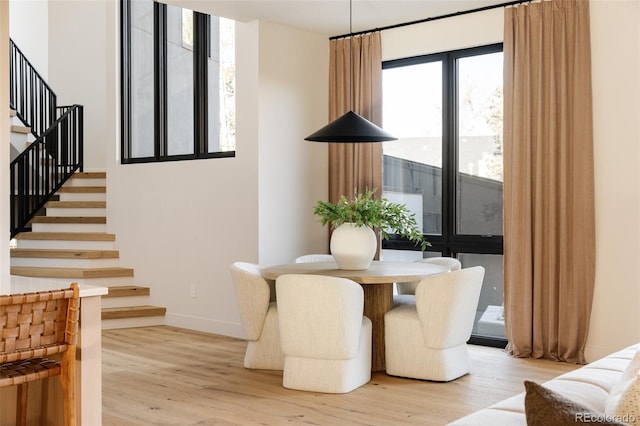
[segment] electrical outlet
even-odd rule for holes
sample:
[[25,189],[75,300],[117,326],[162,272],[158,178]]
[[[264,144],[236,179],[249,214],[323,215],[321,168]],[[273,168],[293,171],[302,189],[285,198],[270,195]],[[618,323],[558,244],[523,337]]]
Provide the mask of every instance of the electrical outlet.
[[190,294],[192,298],[197,298],[197,289],[196,284],[191,284],[190,289]]

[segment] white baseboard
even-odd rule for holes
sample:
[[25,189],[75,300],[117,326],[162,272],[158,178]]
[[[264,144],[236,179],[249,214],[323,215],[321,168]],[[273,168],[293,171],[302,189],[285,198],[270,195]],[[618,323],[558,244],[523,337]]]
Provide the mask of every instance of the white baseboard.
[[238,338],[244,338],[244,334],[240,323],[234,323],[180,314],[171,313],[167,313],[165,319],[165,324],[167,325],[199,331]]

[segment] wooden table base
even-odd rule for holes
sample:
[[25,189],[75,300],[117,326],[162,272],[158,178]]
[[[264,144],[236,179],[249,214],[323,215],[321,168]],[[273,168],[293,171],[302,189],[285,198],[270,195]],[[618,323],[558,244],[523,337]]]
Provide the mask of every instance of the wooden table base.
[[372,322],[372,358],[371,362],[372,372],[385,372],[385,333],[384,316],[387,311],[391,309],[393,302],[393,282],[388,284],[366,285],[362,285],[364,292],[364,315],[368,317]]

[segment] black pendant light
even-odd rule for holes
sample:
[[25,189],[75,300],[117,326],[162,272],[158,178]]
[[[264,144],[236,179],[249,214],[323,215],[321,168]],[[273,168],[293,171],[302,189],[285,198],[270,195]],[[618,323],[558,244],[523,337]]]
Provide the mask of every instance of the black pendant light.
[[[349,95],[350,107],[350,111],[330,123],[304,139],[308,141],[339,143],[355,143],[378,142],[397,140],[398,139],[376,125],[353,111],[352,105],[353,101],[352,62],[352,48],[353,38],[350,34],[349,47],[349,85],[350,91]],[[349,33],[352,34],[352,0],[349,0]]]

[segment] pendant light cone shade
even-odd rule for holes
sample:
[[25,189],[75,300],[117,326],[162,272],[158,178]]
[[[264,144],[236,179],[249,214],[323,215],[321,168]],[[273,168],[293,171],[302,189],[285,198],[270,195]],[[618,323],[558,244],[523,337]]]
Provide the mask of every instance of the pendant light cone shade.
[[306,141],[340,143],[355,143],[380,142],[396,140],[396,138],[390,134],[363,117],[352,111],[350,111],[328,124],[311,135],[305,138]]

